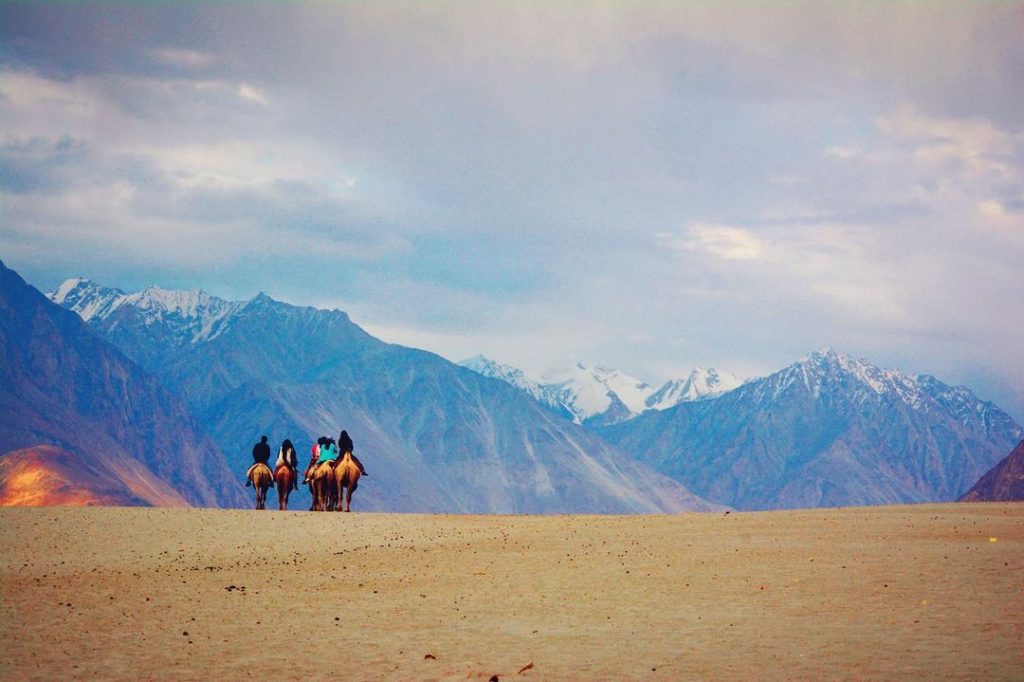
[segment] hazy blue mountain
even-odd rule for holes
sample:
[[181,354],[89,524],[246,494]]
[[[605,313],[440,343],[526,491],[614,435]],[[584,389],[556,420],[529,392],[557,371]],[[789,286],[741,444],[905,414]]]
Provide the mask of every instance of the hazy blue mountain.
[[[711,508],[675,481],[657,473],[501,381],[490,379],[427,352],[384,343],[355,325],[345,313],[284,304],[261,294],[245,303],[225,302],[198,292],[174,292],[140,306],[143,295],[116,293],[82,279],[63,284],[50,297],[86,315],[92,329],[148,368],[186,399],[198,419],[215,437],[239,478],[251,461],[251,444],[264,432],[276,444],[289,436],[305,462],[311,442],[318,435],[336,436],[342,427],[349,431],[370,474],[356,494],[356,508],[403,511],[535,513],[550,512],[653,512]],[[125,301],[115,306],[99,301],[119,296]]]
[[770,376],[747,383],[717,398],[679,404],[663,412],[650,412],[627,422],[600,429],[599,434],[707,499],[741,509],[901,503],[955,500],[1007,453],[1024,435],[1019,425],[997,406],[979,399],[966,388],[949,386],[931,376],[912,377],[825,349]]
[[[159,505],[187,504],[210,506],[241,504],[244,499],[238,477],[228,470],[216,443],[198,427],[184,404],[151,375],[89,330],[78,316],[54,304],[0,262],[0,353],[4,359],[0,368],[0,453],[29,452],[36,469],[54,464],[66,477],[77,471],[83,482],[94,487],[99,499],[115,499]],[[32,452],[57,452],[39,446],[57,446],[61,456],[36,457]]]

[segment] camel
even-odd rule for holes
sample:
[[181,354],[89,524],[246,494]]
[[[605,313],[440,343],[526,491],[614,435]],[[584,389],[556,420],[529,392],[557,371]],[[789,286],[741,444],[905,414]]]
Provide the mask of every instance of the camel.
[[279,499],[279,510],[287,510],[288,502],[293,483],[295,478],[295,474],[289,466],[283,464],[276,467],[274,474],[274,479],[276,483]]
[[263,463],[257,463],[250,471],[249,478],[255,490],[256,500],[256,509],[261,510],[265,509],[265,502],[268,488],[274,484],[274,477],[269,467]]
[[313,497],[313,511],[334,511],[337,499],[335,484],[335,475],[329,461],[316,466],[311,476]]
[[[341,511],[350,512],[350,507],[352,494],[357,488],[361,472],[359,467],[353,460],[350,451],[346,451],[335,466],[334,473],[336,488],[336,504],[335,511]],[[342,500],[344,500],[344,508],[342,511]]]
[[317,457],[313,455],[310,460],[306,470],[305,470],[303,483],[307,485],[311,496],[311,504],[310,511],[316,511],[316,496],[314,486],[313,475],[316,468]]

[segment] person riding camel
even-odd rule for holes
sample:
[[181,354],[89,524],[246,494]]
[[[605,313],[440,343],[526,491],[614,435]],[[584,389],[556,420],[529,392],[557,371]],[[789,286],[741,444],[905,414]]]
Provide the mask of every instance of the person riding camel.
[[[363,465],[353,452],[354,448],[354,443],[346,430],[342,430],[338,439],[338,447],[340,454],[349,453],[351,458],[359,468],[362,476],[366,476],[368,475]],[[334,467],[337,463],[337,458],[332,465]]]
[[341,454],[338,449],[333,439],[324,438],[319,450],[319,455],[316,463],[318,466],[326,462],[335,462]]
[[285,465],[292,470],[292,485],[293,489],[298,490],[298,485],[297,470],[298,464],[297,457],[293,445],[289,439],[285,439],[280,446],[276,461],[274,470],[276,471],[278,467]]
[[311,447],[311,452],[310,467],[307,468],[306,477],[304,477],[303,484],[312,484],[308,477],[319,461],[319,457],[321,452],[321,448],[325,445],[327,439],[324,437],[320,437]]
[[259,443],[255,444],[252,450],[252,455],[255,463],[248,469],[246,476],[246,487],[251,487],[252,484],[251,479],[252,472],[255,467],[260,464],[267,465],[270,457],[270,448],[267,443],[268,437],[263,434]]

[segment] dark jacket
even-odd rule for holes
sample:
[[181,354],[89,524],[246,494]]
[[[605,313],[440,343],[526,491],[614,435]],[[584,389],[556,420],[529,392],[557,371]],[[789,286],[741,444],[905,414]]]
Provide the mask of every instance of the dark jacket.
[[252,450],[253,462],[267,464],[270,457],[270,448],[268,444],[264,442],[255,444]]

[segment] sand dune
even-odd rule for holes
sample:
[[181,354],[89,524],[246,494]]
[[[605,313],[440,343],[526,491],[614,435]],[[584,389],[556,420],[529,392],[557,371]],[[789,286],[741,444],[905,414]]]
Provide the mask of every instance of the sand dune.
[[61,508],[1,510],[0,676],[12,679],[94,678],[169,679],[324,679],[708,679],[1024,679],[1024,504],[1000,503],[782,512],[619,517],[579,516],[512,517],[286,513],[187,509]]

